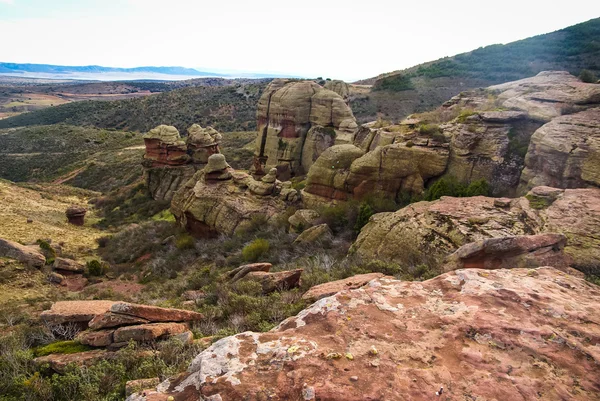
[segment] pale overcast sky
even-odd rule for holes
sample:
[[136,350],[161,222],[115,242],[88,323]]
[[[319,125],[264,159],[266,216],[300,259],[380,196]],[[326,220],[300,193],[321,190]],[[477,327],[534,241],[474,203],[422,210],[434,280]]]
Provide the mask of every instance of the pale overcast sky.
[[235,70],[285,73],[310,77],[320,76],[350,80],[369,77],[491,44],[508,42],[559,29],[600,16],[600,1],[508,0],[490,2],[478,0],[412,1],[364,0],[306,0],[302,1],[264,0],[243,1],[225,0],[211,1],[159,0],[0,0],[0,61],[8,62],[71,65],[99,65],[116,67],[155,66],[179,66],[217,70]]

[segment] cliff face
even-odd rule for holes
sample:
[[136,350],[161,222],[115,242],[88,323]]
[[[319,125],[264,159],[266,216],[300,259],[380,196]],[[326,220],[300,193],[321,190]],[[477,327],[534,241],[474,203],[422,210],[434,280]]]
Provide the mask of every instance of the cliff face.
[[267,87],[258,103],[257,116],[258,134],[255,147],[255,157],[251,172],[257,175],[263,175],[271,168],[277,168],[279,178],[284,179],[305,173],[324,150],[335,143],[351,142],[353,132],[357,126],[351,110],[338,93],[325,89],[311,81],[291,81],[276,79]]

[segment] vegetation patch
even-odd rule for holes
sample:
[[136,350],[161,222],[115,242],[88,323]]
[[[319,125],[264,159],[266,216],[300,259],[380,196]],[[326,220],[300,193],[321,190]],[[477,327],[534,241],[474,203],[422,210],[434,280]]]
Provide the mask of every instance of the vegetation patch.
[[36,357],[44,356],[52,354],[71,354],[88,351],[94,349],[90,347],[73,340],[66,341],[60,341],[36,348],[34,351]]

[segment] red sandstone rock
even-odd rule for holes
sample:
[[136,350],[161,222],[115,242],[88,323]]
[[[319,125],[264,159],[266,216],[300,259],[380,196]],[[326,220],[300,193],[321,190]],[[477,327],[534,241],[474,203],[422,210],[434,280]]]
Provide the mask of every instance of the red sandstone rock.
[[84,225],[85,219],[85,214],[87,213],[87,209],[83,207],[75,205],[71,205],[73,206],[68,207],[65,213],[69,223],[75,225],[81,226]]
[[20,262],[33,267],[41,267],[45,265],[46,259],[42,253],[32,248],[23,245],[16,242],[4,239],[0,239],[0,256],[18,260]]
[[154,306],[135,304],[120,302],[112,305],[110,309],[111,312],[117,314],[123,314],[145,319],[151,322],[173,322],[194,321],[201,320],[203,316],[199,313],[187,310],[167,308],[163,308]]
[[133,325],[149,323],[149,320],[133,316],[128,315],[118,314],[108,312],[97,316],[89,322],[89,327],[94,330],[100,330],[98,329],[117,327],[128,325]]
[[37,358],[33,361],[39,365],[49,364],[51,369],[58,373],[63,373],[68,365],[73,364],[80,366],[89,366],[101,360],[115,357],[114,353],[101,350],[94,350],[71,354],[53,354]]
[[229,279],[231,283],[233,283],[246,276],[248,273],[253,272],[261,271],[262,272],[269,272],[272,266],[272,263],[252,263],[254,264],[249,264],[241,266],[226,273],[224,276]]
[[570,267],[571,258],[563,253],[567,238],[562,234],[549,233],[536,235],[492,238],[464,245],[448,257],[443,270],[448,271],[466,268],[492,269],[509,268],[532,268],[551,265],[566,272]]
[[310,288],[301,298],[310,302],[314,302],[318,300],[335,294],[343,290],[356,289],[361,287],[373,280],[385,276],[381,273],[370,273],[366,274],[357,275],[344,279],[318,285]]
[[105,347],[111,344],[113,339],[114,330],[102,330],[98,331],[89,331],[78,334],[77,340],[83,344],[95,347]]
[[[184,375],[167,383],[169,388],[146,397],[138,395],[130,400],[196,400],[218,395],[223,400],[293,400],[314,399],[323,401],[406,400],[509,400],[514,401],[597,400],[600,387],[600,375],[596,374],[600,360],[600,287],[552,268],[545,267],[536,269],[504,269],[488,271],[469,269],[453,271],[424,282],[405,282],[381,278],[360,289],[345,291],[319,301],[266,334],[247,332],[219,340],[195,358]],[[443,387],[442,396],[435,395]]]
[[297,288],[300,284],[300,279],[303,269],[297,269],[290,271],[284,271],[271,273],[259,271],[248,273],[245,278],[251,280],[259,282],[261,285],[265,294],[279,290]]
[[40,314],[41,319],[51,324],[78,323],[84,323],[86,324],[98,315],[106,313],[116,302],[103,300],[92,300],[90,301],[60,301],[53,304],[50,310],[45,311]]
[[185,324],[179,323],[150,323],[152,324],[147,324],[132,326],[121,327],[114,332],[113,339],[115,343],[126,342],[133,340],[138,342],[159,340],[169,336],[183,333],[187,331],[189,327]]
[[71,259],[56,257],[54,262],[53,267],[56,270],[66,271],[76,273],[84,273],[84,265],[81,263]]

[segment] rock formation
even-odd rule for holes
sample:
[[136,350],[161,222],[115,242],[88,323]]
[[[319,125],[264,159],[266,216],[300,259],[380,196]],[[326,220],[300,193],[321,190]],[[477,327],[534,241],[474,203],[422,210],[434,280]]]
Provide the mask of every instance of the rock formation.
[[237,172],[230,168],[222,154],[216,154],[209,157],[208,163],[204,169],[200,170],[177,191],[171,203],[171,210],[181,226],[194,235],[200,237],[212,237],[222,234],[230,235],[242,232],[252,226],[253,222],[260,221],[271,221],[285,212],[286,208],[298,201],[298,194],[291,186],[291,182],[282,182],[276,179],[276,169],[271,169],[268,174],[257,180],[244,172]]
[[[462,93],[444,104],[436,113],[458,116],[450,122],[439,125],[415,118],[410,118],[396,125],[379,128],[377,124],[367,124],[356,130],[351,144],[334,146],[322,153],[309,170],[304,196],[308,205],[351,199],[360,199],[367,194],[374,194],[401,203],[424,192],[424,188],[440,176],[452,177],[465,184],[482,179],[486,180],[493,196],[514,196],[538,185],[550,185],[563,188],[598,186],[599,178],[598,158],[599,150],[598,129],[600,117],[600,85],[581,83],[576,77],[564,72],[544,72],[532,78]],[[516,191],[521,181],[521,190]]]
[[192,311],[109,301],[61,301],[52,305],[51,309],[41,314],[42,320],[52,325],[76,325],[82,329],[89,329],[80,333],[77,338],[80,343],[94,347],[108,347],[114,349],[124,346],[131,340],[139,342],[160,340],[172,336],[178,335],[190,331],[186,322],[202,320],[202,315]]
[[182,376],[162,382],[157,390],[131,396],[128,401],[205,400],[348,400],[492,400],[593,400],[598,398],[600,376],[594,374],[600,361],[598,345],[600,330],[597,307],[600,302],[600,291],[593,285],[549,267],[533,269],[504,269],[489,271],[466,269],[450,272],[424,282],[408,282],[379,277],[360,289],[344,291],[319,301],[267,333],[246,332],[219,340],[196,357]]
[[525,168],[522,173],[521,180],[523,189],[529,189],[533,187],[542,185],[563,188],[576,188],[592,186],[600,187],[600,107],[574,114],[557,117],[537,130],[532,136],[525,162]]
[[334,144],[351,142],[357,125],[351,110],[342,97],[330,90],[325,89],[311,81],[295,81],[276,79],[265,89],[258,103],[257,116],[258,135],[255,146],[255,157],[251,172],[260,177],[272,168],[277,168],[277,175],[281,180],[286,180],[293,176],[304,174],[323,151]]
[[374,215],[362,230],[351,250],[367,260],[377,259],[397,262],[410,266],[425,264],[436,268],[442,265],[444,258],[466,244],[493,238],[550,233],[565,234],[567,241],[564,251],[572,258],[572,266],[582,271],[596,274],[600,273],[600,239],[597,234],[600,230],[600,188],[562,190],[544,187],[536,187],[526,197],[513,199],[508,202],[483,196],[464,198],[442,197],[439,201],[414,203],[394,213],[381,213]]
[[46,262],[46,257],[39,251],[31,247],[26,246],[16,242],[0,238],[0,257],[5,257],[17,260],[22,263],[29,266],[39,268],[43,267]]
[[74,225],[83,226],[85,222],[85,216],[87,212],[87,209],[83,207],[75,205],[71,205],[73,206],[68,207],[65,212],[67,219],[69,223]]
[[143,164],[148,189],[154,200],[171,200],[174,194],[181,185],[191,178],[196,171],[202,168],[207,164],[209,156],[219,152],[218,145],[222,135],[211,127],[203,128],[197,124],[193,124],[188,130],[188,139],[184,142],[176,128],[171,126],[161,125],[149,131],[144,137],[146,148]]
[[349,84],[341,80],[326,80],[325,84],[323,85],[325,89],[330,90],[340,95],[346,102],[350,96],[350,88]]

